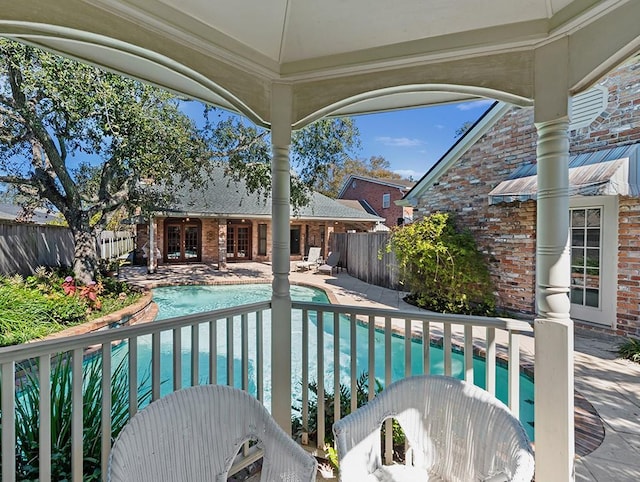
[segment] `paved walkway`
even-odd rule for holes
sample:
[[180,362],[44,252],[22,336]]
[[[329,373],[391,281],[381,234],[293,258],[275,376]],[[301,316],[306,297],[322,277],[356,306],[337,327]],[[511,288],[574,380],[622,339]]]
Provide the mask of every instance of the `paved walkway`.
[[[617,482],[640,482],[640,365],[616,357],[618,339],[576,330],[575,343],[575,387],[593,406],[602,420],[605,434],[602,443],[589,454],[577,457],[576,472],[576,481]],[[258,263],[244,263],[230,266],[222,272],[204,264],[167,267],[161,266],[156,274],[147,275],[145,268],[124,268],[119,278],[148,287],[170,284],[201,283],[268,282],[271,278],[271,265]],[[291,283],[317,286],[331,293],[333,302],[344,304],[415,311],[419,309],[402,301],[403,293],[367,284],[342,272],[329,276],[316,274],[312,271],[296,272],[292,262]],[[533,338],[523,337],[520,345],[525,356],[534,356]]]

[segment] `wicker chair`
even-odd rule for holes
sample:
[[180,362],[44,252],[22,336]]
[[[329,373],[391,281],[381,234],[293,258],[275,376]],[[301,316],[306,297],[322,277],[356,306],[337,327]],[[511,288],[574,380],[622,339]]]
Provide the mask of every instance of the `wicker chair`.
[[[492,482],[513,481],[530,482],[534,474],[534,460],[530,442],[521,424],[503,403],[481,388],[450,377],[425,375],[407,378],[392,384],[366,405],[335,423],[333,427],[339,460],[341,481],[481,481]],[[413,457],[413,465],[382,465],[381,456],[380,427],[389,418],[397,419],[405,433]]]
[[152,403],[134,416],[122,430],[115,442],[109,459],[108,480],[114,482],[148,482],[177,481],[184,482],[225,481],[237,453],[247,440],[257,440],[260,447],[264,450],[261,481],[294,481],[315,482],[317,466],[315,459],[294,442],[276,423],[261,403],[245,392],[230,387],[217,385],[203,385],[177,391]]

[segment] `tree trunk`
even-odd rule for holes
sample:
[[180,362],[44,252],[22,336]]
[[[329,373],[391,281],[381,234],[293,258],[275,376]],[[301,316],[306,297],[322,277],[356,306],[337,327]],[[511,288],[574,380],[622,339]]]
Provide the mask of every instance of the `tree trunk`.
[[73,268],[76,279],[78,283],[86,285],[91,281],[94,281],[97,267],[97,256],[96,243],[90,226],[88,220],[84,219],[87,216],[81,215],[79,221],[72,226],[70,222],[70,228],[73,234],[75,244],[74,255],[74,263]]

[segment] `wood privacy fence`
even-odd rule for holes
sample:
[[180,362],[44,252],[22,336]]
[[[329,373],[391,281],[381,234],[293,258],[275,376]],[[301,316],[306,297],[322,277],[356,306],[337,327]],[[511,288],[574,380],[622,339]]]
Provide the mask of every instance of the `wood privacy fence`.
[[350,275],[368,283],[392,289],[402,289],[399,280],[399,273],[394,253],[386,253],[386,247],[390,234],[386,231],[376,233],[333,233],[330,242],[331,251],[340,251],[340,266],[346,269]]
[[[38,266],[54,267],[59,266],[72,266],[74,257],[74,243],[72,234],[68,228],[55,226],[18,223],[8,221],[0,223],[0,274],[9,275],[17,273],[25,275],[31,275]],[[104,231],[97,241],[97,255],[105,260],[121,256],[133,250],[134,238],[133,233]]]

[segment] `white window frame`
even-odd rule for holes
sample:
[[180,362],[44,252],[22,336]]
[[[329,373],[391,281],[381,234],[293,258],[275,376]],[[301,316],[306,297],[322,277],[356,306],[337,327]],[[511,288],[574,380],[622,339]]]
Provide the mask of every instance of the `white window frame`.
[[384,193],[382,197],[382,208],[385,209],[390,207],[390,193]]
[[589,322],[607,326],[615,329],[617,316],[617,272],[618,250],[618,196],[590,196],[588,197],[571,197],[570,202],[570,208],[601,208],[602,212],[601,225],[601,259],[600,308],[589,307],[571,303],[571,317],[576,320]]

